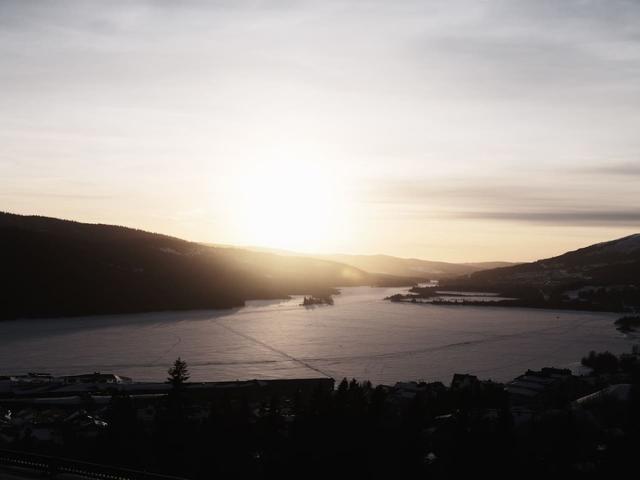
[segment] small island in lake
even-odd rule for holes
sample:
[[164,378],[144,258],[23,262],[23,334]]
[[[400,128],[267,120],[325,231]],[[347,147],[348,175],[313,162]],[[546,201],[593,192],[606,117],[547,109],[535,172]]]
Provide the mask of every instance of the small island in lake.
[[305,296],[301,305],[302,306],[326,305],[333,305],[334,303],[333,298],[329,295],[327,296],[316,297],[314,296],[308,296],[310,297]]

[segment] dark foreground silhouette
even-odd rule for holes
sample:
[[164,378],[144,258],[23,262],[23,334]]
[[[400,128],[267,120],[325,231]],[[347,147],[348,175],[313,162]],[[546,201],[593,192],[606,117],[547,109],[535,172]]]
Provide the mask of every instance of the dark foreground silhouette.
[[[179,359],[170,371],[168,394],[144,399],[115,392],[105,407],[87,395],[83,408],[26,405],[4,401],[0,447],[161,473],[193,479],[226,478],[339,478],[464,478],[499,477],[524,478],[614,478],[634,469],[640,441],[640,355],[637,349],[633,354],[618,356],[591,352],[582,362],[594,370],[587,376],[574,376],[568,370],[544,369],[538,372],[529,371],[506,386],[469,375],[455,375],[449,387],[439,383],[399,383],[394,386],[373,386],[369,383],[343,380],[335,390],[326,382],[294,390],[262,389],[228,388],[226,393],[204,394],[188,382],[188,365]],[[31,419],[30,428],[8,427],[12,415]],[[55,434],[43,437],[43,429],[47,424]]]

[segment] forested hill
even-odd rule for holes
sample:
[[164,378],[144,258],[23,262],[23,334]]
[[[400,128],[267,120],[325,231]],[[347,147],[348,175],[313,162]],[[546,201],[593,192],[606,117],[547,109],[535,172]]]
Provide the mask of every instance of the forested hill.
[[591,283],[603,285],[630,283],[640,281],[640,233],[614,240],[596,244],[560,255],[555,257],[519,265],[482,271],[472,274],[468,277],[470,282],[496,285],[523,284],[535,286],[564,285],[571,283]]
[[448,288],[488,291],[497,291],[509,296],[524,298],[531,304],[549,304],[576,307],[588,306],[592,308],[625,311],[640,308],[640,233],[613,240],[596,244],[554,257],[520,265],[483,271],[446,282]]
[[4,281],[0,297],[0,318],[42,317],[191,309],[240,307],[246,299],[281,298],[291,294],[326,292],[337,286],[391,284],[410,284],[412,280],[371,274],[340,263],[296,257],[287,257],[232,248],[216,248],[167,236],[119,226],[83,223],[37,216],[24,216],[0,212],[0,262]]

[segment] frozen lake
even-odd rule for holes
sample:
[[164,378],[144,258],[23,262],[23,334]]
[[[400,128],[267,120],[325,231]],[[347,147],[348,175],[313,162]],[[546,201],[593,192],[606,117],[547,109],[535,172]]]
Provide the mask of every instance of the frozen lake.
[[490,307],[440,306],[391,303],[382,299],[399,289],[359,287],[342,289],[333,306],[301,307],[301,296],[285,301],[252,301],[244,308],[220,311],[201,311],[0,322],[0,374],[14,374],[32,371],[71,374],[99,371],[128,375],[137,380],[164,380],[167,369],[178,355],[189,363],[193,381],[332,376],[337,379],[347,376],[379,383],[421,379],[449,381],[453,373],[470,373],[500,381],[510,380],[527,369],[548,366],[578,368],[580,358],[591,350],[629,351],[634,340],[618,332],[613,324],[617,314]]

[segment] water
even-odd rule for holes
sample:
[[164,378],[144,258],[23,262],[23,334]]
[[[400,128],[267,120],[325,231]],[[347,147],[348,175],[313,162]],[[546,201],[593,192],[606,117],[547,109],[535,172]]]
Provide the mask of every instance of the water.
[[342,289],[333,306],[301,307],[301,296],[285,301],[252,301],[244,308],[221,311],[177,312],[0,322],[0,374],[14,374],[35,371],[57,374],[73,374],[97,371],[116,373],[147,381],[164,380],[167,369],[178,355],[189,362],[193,380],[219,380],[316,377],[327,375],[339,379],[346,376],[379,383],[392,383],[403,380],[449,381],[453,373],[470,373],[500,381],[510,380],[527,369],[548,366],[578,368],[580,358],[591,350],[629,351],[635,339],[621,334],[613,327],[616,314],[488,307],[416,305],[383,301],[384,297],[399,292],[395,289],[360,287]]

